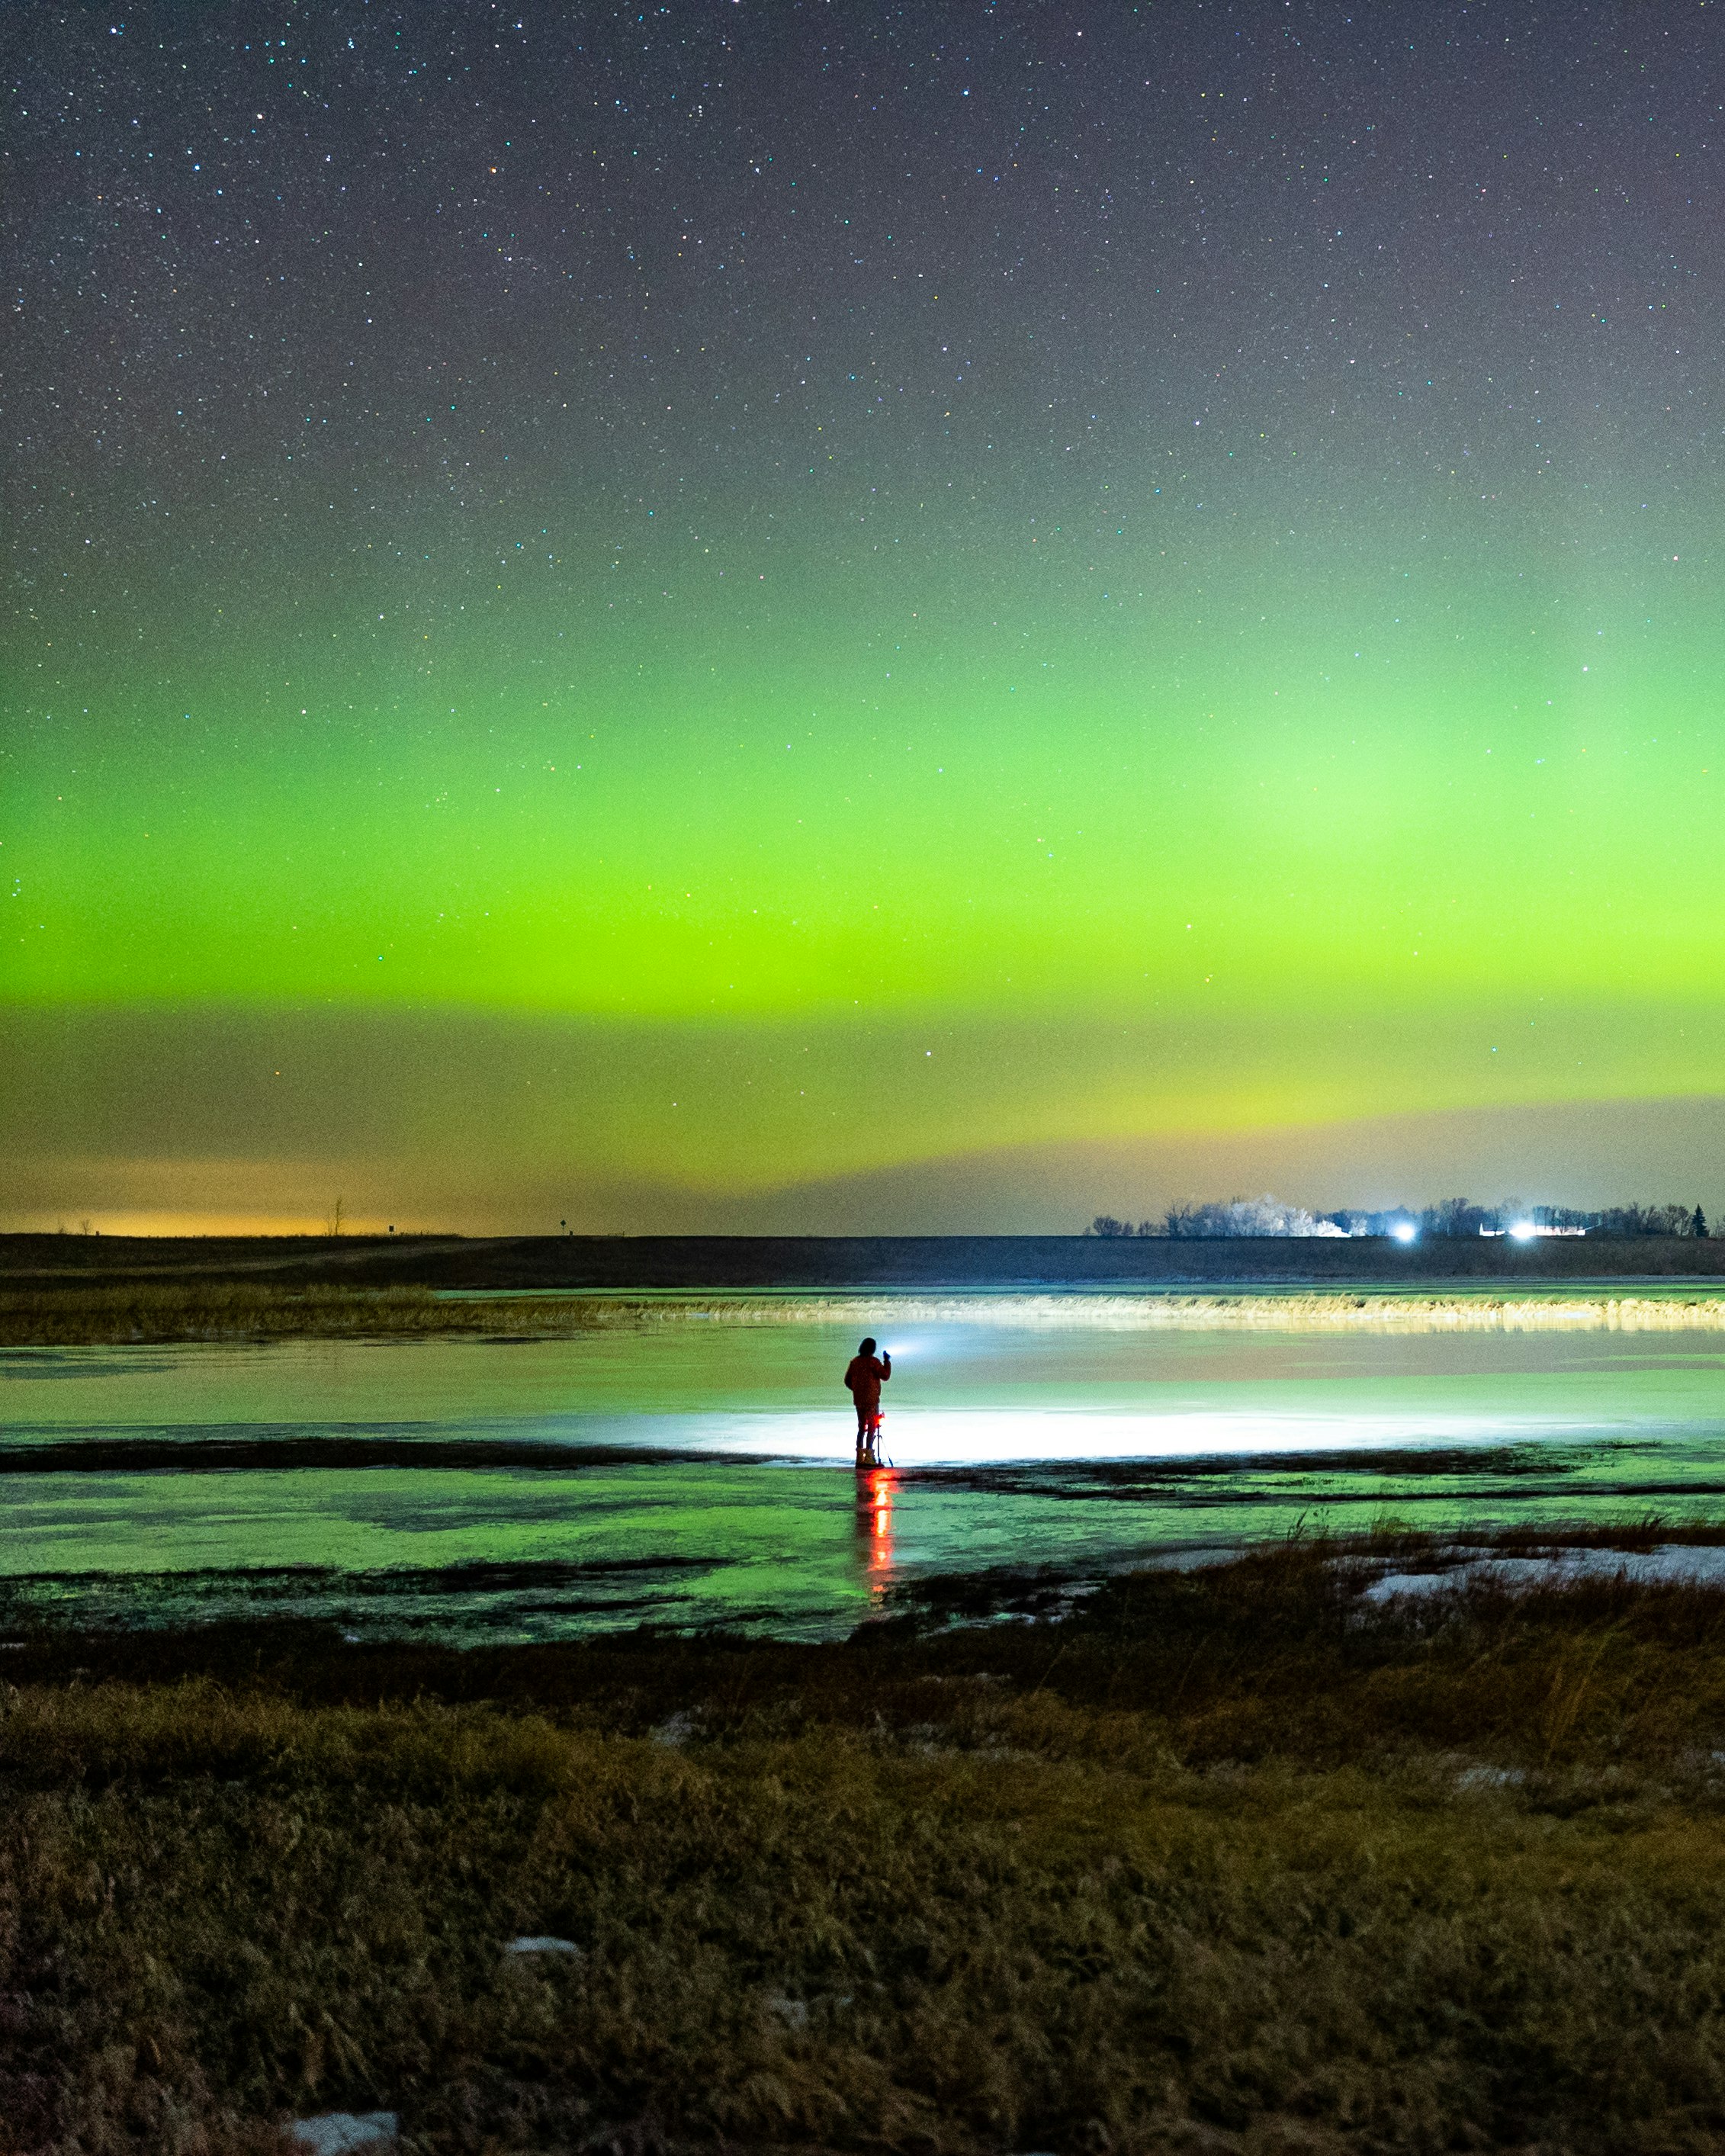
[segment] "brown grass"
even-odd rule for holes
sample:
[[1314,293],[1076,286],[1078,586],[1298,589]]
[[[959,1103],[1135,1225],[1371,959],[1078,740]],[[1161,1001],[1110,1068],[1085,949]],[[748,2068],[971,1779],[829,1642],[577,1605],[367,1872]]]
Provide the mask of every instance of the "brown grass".
[[[922,2151],[1702,2150],[1725,2140],[1725,1595],[1609,1581],[1516,1598],[1479,1589],[1387,1611],[1363,1603],[1351,1560],[1314,1544],[1194,1575],[1140,1574],[1061,1625],[875,1630],[833,1648],[649,1640],[470,1653],[259,1629],[167,1638],[36,1637],[13,1652],[0,1717],[0,2151],[208,2153],[274,2148],[272,2121],[323,2107],[398,2108],[413,2149],[475,2152],[705,2148]],[[530,1962],[501,1952],[517,1932],[570,1938],[581,1955]]]
[[424,1287],[279,1286],[254,1283],[213,1281],[0,1291],[0,1347],[264,1340],[299,1337],[345,1337],[564,1333],[586,1329],[593,1321],[584,1298],[442,1299]]
[[341,1337],[469,1336],[556,1337],[603,1327],[685,1323],[693,1317],[752,1327],[827,1323],[861,1329],[881,1323],[885,1311],[896,1325],[952,1322],[1035,1330],[1350,1332],[1378,1336],[1487,1332],[1717,1332],[1725,1328],[1725,1294],[1702,1289],[1636,1296],[1592,1291],[1433,1293],[1321,1290],[1303,1292],[905,1294],[542,1294],[443,1298],[425,1287],[294,1286],[213,1279],[0,1289],[0,1347]]

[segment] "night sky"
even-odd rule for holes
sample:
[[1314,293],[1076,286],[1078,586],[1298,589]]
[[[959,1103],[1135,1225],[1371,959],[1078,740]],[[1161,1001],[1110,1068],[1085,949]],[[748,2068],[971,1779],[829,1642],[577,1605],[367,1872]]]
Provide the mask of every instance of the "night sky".
[[0,672],[0,1207],[15,1224],[306,1223],[341,1194],[358,1222],[485,1227],[1047,1228],[1267,1184],[1312,1204],[1476,1197],[1725,1199],[1725,9],[1717,5],[908,5],[744,0],[645,8],[187,5],[6,11],[3,220],[13,305],[4,372],[11,594]]

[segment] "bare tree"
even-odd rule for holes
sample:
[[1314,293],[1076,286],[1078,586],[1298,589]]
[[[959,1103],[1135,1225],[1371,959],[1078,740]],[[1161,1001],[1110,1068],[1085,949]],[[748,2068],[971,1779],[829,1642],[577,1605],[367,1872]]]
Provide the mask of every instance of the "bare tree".
[[1227,1203],[1180,1204],[1168,1209],[1163,1232],[1173,1238],[1250,1237],[1339,1237],[1348,1231],[1329,1218],[1317,1219],[1306,1209],[1267,1194],[1259,1199],[1237,1198]]
[[344,1199],[338,1194],[326,1220],[326,1233],[331,1238],[339,1237],[343,1232],[346,1219]]
[[1445,1199],[1424,1209],[1418,1219],[1421,1235],[1443,1238],[1477,1237],[1482,1227],[1497,1228],[1503,1224],[1504,1209],[1486,1209],[1466,1199],[1459,1197]]

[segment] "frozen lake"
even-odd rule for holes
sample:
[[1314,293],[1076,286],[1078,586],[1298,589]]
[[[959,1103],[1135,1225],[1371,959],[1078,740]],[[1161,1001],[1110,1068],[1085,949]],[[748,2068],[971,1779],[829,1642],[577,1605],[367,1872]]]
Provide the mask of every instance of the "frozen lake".
[[853,1423],[839,1378],[858,1337],[855,1319],[745,1323],[686,1313],[562,1338],[518,1342],[447,1339],[0,1353],[0,1579],[13,1600],[122,1623],[291,1611],[368,1633],[429,1627],[452,1636],[550,1637],[644,1622],[841,1635],[905,1585],[997,1567],[1082,1577],[1173,1552],[1228,1548],[1305,1524],[1348,1532],[1392,1517],[1430,1530],[1630,1517],[1717,1517],[1725,1493],[1725,1333],[1166,1332],[1096,1326],[1074,1297],[1070,1316],[1017,1322],[1010,1298],[976,1298],[968,1314],[896,1324],[886,1296],[868,1325],[896,1353],[886,1426],[891,1470],[860,1483],[850,1467]]

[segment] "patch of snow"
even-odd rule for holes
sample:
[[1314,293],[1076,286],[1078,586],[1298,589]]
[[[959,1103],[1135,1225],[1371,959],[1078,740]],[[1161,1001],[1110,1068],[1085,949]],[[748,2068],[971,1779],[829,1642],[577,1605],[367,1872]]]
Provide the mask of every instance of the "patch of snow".
[[1587,1578],[1625,1578],[1635,1584],[1725,1584],[1725,1546],[1663,1543],[1647,1551],[1554,1547],[1548,1554],[1534,1557],[1456,1554],[1456,1561],[1433,1571],[1386,1572],[1364,1589],[1364,1599],[1373,1602],[1455,1590],[1489,1581],[1512,1589],[1566,1585]]
[[1386,1573],[1363,1589],[1363,1599],[1378,1603],[1403,1596],[1414,1596],[1453,1589],[1461,1584],[1466,1574],[1461,1567],[1440,1571],[1414,1573]]
[[550,1935],[521,1935],[506,1942],[503,1950],[506,1953],[520,1955],[542,1953],[581,1956],[582,1949],[576,1942]]
[[1527,1777],[1523,1769],[1497,1768],[1486,1765],[1477,1765],[1461,1771],[1456,1777],[1457,1789],[1467,1790],[1519,1787],[1525,1784]]
[[1650,1569],[1630,1576],[1725,1582],[1725,1546],[1708,1545],[1661,1544],[1644,1557],[1634,1558],[1630,1562]]
[[347,2156],[347,2152],[365,2149],[384,2149],[397,2143],[399,2119],[395,2112],[379,2111],[360,2114],[336,2112],[292,2121],[288,2130],[295,2143],[314,2156]]

